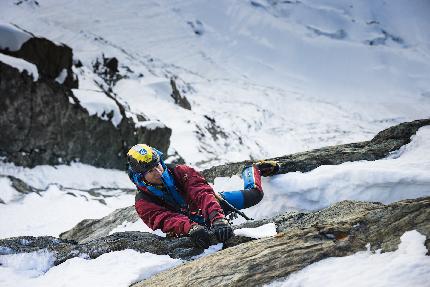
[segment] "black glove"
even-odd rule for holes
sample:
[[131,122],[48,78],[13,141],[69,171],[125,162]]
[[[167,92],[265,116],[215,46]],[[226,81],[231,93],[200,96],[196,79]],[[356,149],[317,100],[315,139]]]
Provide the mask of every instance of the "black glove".
[[212,226],[212,228],[216,237],[219,242],[225,242],[230,238],[233,236],[233,231],[229,223],[224,219],[219,219],[215,220]]
[[208,232],[208,230],[204,227],[200,225],[194,225],[190,230],[188,233],[189,236],[197,247],[201,248],[206,249],[210,246],[210,238]]
[[260,172],[262,176],[270,176],[274,175],[278,173],[280,169],[280,164],[275,161],[267,160],[269,161],[260,161],[256,163],[256,165]]

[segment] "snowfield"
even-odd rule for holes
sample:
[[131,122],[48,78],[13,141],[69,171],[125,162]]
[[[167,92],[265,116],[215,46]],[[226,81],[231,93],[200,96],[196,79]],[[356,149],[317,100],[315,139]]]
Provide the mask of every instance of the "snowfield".
[[[20,1],[4,0],[0,2],[0,49],[17,50],[33,35],[68,45],[73,49],[75,62],[80,61],[84,66],[72,68],[79,79],[79,88],[72,91],[87,111],[117,125],[123,119],[114,100],[102,92],[112,87],[112,97],[125,106],[126,115],[134,119],[136,125],[151,128],[165,125],[172,128],[170,153],[177,151],[189,165],[202,169],[222,163],[279,156],[331,145],[368,140],[381,130],[401,122],[430,117],[430,2],[425,0],[399,1],[368,0],[349,2],[336,0],[308,1],[253,0],[249,1],[207,0],[173,1],[131,0],[123,3],[113,0],[76,1],[56,0]],[[84,219],[103,217],[116,209],[134,204],[133,186],[124,171],[98,168],[80,163],[26,168],[0,161],[0,238],[24,235],[58,235]],[[320,209],[342,200],[351,199],[389,203],[402,199],[430,196],[430,127],[420,128],[410,143],[383,160],[347,162],[337,166],[322,166],[307,173],[295,172],[263,179],[265,195],[261,203],[244,211],[248,216],[258,219],[293,210],[307,211]],[[104,254],[96,259],[74,258],[53,267],[53,254],[43,252],[0,255],[0,286],[126,286],[184,262],[168,256],[125,250]],[[425,286],[430,280],[429,257],[425,256],[424,237],[415,230],[403,234],[399,250],[382,254],[365,251],[347,257],[326,259],[271,285],[276,286],[343,286]],[[93,66],[104,57],[117,57],[122,78],[112,86],[103,80]],[[31,63],[0,53],[0,61],[32,75],[38,81],[38,69]],[[219,191],[242,189],[242,179],[235,177],[215,179],[214,189]],[[171,95],[170,78],[174,78],[179,90],[191,103],[191,111],[176,105]],[[257,238],[276,235],[273,224],[256,229],[235,230],[235,233]],[[112,232],[133,231],[153,232],[142,221],[123,223]],[[14,189],[8,176],[13,176],[36,188],[37,192],[23,194]],[[220,250],[219,244],[209,248],[198,258]],[[66,75],[60,72],[56,82],[61,83]],[[142,114],[147,120],[139,121],[136,114]]]

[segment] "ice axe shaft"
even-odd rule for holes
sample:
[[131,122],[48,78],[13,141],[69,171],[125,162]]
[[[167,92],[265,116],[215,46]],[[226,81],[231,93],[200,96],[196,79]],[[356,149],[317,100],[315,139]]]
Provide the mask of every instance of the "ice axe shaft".
[[244,219],[249,220],[255,220],[251,218],[250,218],[244,213],[236,208],[218,194],[215,191],[215,197],[221,202],[222,202],[229,208],[236,213],[243,217]]

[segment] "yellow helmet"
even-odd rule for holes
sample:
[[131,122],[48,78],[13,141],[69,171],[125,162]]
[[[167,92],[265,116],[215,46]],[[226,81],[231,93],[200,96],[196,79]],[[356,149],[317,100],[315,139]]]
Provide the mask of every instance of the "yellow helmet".
[[137,144],[130,149],[127,154],[128,163],[134,171],[139,172],[143,174],[156,166],[160,163],[160,157],[157,151],[151,147],[145,144]]

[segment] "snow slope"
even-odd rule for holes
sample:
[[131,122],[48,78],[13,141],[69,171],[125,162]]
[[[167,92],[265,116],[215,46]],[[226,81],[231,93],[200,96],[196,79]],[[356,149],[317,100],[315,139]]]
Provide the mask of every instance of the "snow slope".
[[[160,121],[173,129],[172,147],[180,153],[188,163],[201,167],[223,162],[282,155],[328,145],[368,139],[378,131],[395,123],[429,116],[430,104],[430,36],[428,32],[430,4],[426,0],[384,2],[367,0],[357,3],[334,0],[297,2],[268,0],[238,1],[129,1],[122,3],[98,0],[87,2],[56,0],[41,0],[37,6],[33,1],[25,1],[18,5],[13,1],[1,1],[0,15],[4,21],[15,24],[34,33],[72,46],[75,58],[81,60],[85,68],[92,70],[92,64],[102,55],[119,58],[121,73],[129,77],[115,84],[114,91],[119,100],[129,105],[130,113],[143,113],[151,119]],[[177,77],[180,90],[191,101],[192,111],[185,110],[174,104],[168,83],[171,76]]]

